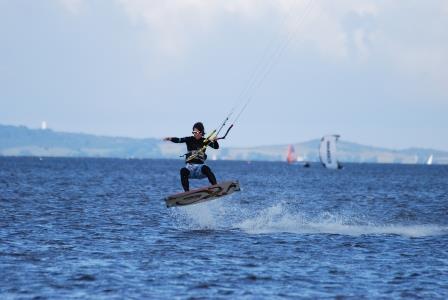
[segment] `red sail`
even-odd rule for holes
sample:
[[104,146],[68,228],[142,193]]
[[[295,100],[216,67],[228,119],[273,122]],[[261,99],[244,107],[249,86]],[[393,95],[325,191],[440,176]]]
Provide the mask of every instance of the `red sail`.
[[293,145],[289,145],[288,149],[287,158],[287,162],[290,164],[296,161],[295,155],[295,151]]

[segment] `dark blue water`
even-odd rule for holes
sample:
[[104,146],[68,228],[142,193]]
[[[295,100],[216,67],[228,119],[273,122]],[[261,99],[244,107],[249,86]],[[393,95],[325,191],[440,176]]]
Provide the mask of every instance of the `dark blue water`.
[[[209,162],[219,180],[239,179],[243,191],[221,199],[187,207],[166,209],[162,197],[180,190],[178,172],[182,161],[159,160],[0,158],[0,299],[145,299],[226,298],[233,299],[358,298],[405,298],[446,299],[448,295],[448,166],[349,164],[341,171],[328,171],[317,165],[307,169],[282,163],[252,162]],[[194,181],[192,186],[205,185],[207,181]]]

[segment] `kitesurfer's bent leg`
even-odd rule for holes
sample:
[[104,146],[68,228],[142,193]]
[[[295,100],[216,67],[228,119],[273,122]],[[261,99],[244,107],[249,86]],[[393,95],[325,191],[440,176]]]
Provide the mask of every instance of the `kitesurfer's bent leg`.
[[217,182],[214,174],[211,170],[207,165],[203,165],[201,168],[201,172],[205,175],[206,175],[211,185],[213,185],[217,184]]
[[181,182],[183,187],[184,191],[189,191],[189,179],[188,179],[190,172],[187,168],[183,167],[180,171]]

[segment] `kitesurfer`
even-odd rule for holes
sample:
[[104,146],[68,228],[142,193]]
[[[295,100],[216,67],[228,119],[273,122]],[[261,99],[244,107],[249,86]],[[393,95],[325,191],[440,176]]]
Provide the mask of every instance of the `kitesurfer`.
[[172,137],[168,137],[164,138],[164,141],[170,141],[176,143],[186,143],[188,153],[185,154],[186,167],[181,168],[180,172],[181,182],[184,190],[189,192],[189,178],[196,179],[201,179],[207,177],[211,185],[217,184],[216,178],[210,167],[205,164],[207,157],[205,153],[206,146],[209,146],[215,149],[219,149],[219,145],[216,136],[209,137],[206,141],[204,137],[205,132],[203,122],[196,122],[193,126],[192,136],[182,137],[184,138]]

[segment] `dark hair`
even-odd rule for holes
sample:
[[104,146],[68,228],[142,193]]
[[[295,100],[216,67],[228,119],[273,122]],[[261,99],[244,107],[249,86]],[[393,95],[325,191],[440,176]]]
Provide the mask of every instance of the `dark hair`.
[[204,130],[204,126],[202,122],[197,122],[193,125],[193,129],[195,128],[199,130],[201,132],[203,133],[201,134],[205,134]]

